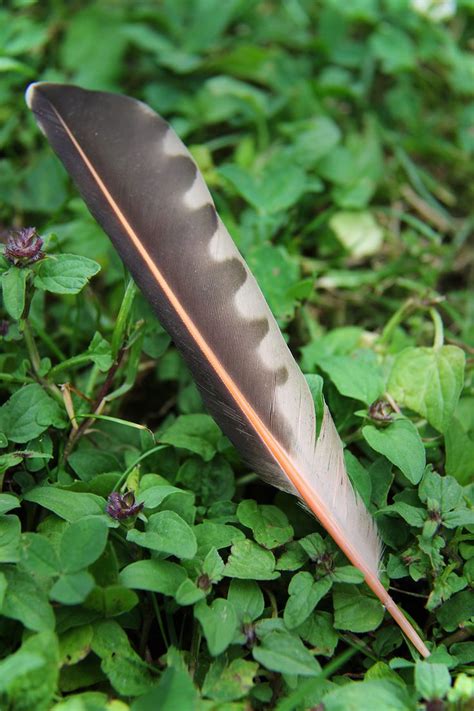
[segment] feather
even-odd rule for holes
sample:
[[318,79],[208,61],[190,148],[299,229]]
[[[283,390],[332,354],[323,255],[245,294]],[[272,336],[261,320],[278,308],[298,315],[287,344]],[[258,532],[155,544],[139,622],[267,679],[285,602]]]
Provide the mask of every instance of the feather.
[[302,499],[354,565],[363,572],[365,580],[423,657],[429,654],[425,644],[383,587],[378,576],[381,546],[373,520],[351,485],[345,469],[342,446],[329,412],[326,407],[317,442],[314,404],[307,383],[291,354],[255,280],[217,214],[210,193],[189,152],[167,123],[145,104],[124,96],[90,91],[67,85],[42,83],[30,85],[26,100],[43,132],[73,178],[91,212],[109,236],[132,275],[184,357],[198,385],[207,407],[222,429],[258,474],[271,484]]

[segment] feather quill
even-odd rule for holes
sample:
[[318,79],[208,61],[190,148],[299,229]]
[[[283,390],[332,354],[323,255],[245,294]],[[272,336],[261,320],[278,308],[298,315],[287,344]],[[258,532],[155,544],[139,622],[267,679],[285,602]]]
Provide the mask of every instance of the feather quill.
[[184,357],[198,385],[206,405],[218,424],[259,475],[271,484],[302,499],[354,565],[364,573],[364,579],[420,653],[425,657],[430,654],[423,641],[381,584],[378,574],[381,546],[373,520],[350,484],[345,468],[342,445],[327,407],[317,440],[314,404],[307,383],[291,354],[255,280],[217,214],[210,194],[191,156],[169,125],[146,105],[129,97],[52,83],[31,84],[27,92],[27,102],[43,132],[73,178],[91,212],[109,236],[136,281]]

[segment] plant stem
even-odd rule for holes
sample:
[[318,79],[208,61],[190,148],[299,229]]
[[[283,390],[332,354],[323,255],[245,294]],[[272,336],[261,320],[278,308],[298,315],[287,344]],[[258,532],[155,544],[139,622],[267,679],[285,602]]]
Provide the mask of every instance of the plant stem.
[[434,326],[434,337],[433,348],[439,348],[443,346],[444,340],[444,328],[442,320],[440,315],[438,311],[434,308],[430,308],[429,312]]
[[163,621],[160,608],[156,597],[156,593],[151,592],[152,603],[160,631],[164,642],[167,649],[168,649],[170,645],[165,632]]

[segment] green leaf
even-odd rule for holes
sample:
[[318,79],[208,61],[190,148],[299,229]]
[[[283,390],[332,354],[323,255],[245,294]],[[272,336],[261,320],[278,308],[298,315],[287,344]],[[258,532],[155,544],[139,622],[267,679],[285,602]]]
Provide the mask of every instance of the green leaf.
[[333,597],[335,614],[334,621],[335,628],[360,633],[371,631],[377,628],[381,623],[383,619],[385,611],[379,600],[369,597],[361,591],[358,587],[350,585],[341,585],[334,589]]
[[50,486],[39,486],[30,490],[24,495],[24,499],[38,504],[43,507],[53,512],[60,517],[70,522],[74,522],[87,516],[104,514],[105,510],[105,500],[100,497],[93,494],[65,490]]
[[194,531],[197,541],[200,553],[204,553],[208,551],[212,548],[220,549],[229,547],[238,541],[245,539],[245,534],[239,529],[233,526],[206,520],[194,527]]
[[464,590],[456,594],[439,608],[436,613],[436,617],[444,629],[449,632],[456,630],[459,626],[463,626],[469,621],[474,619],[474,598],[472,591]]
[[408,419],[397,419],[387,427],[379,429],[371,425],[363,427],[362,432],[365,439],[374,450],[383,455],[403,472],[412,484],[416,484],[421,480],[426,463],[425,449],[417,429]]
[[95,610],[100,613],[103,617],[107,618],[120,615],[134,608],[139,603],[139,597],[134,591],[120,585],[110,585],[106,587],[100,587],[96,586],[88,596],[85,606],[91,610]]
[[329,225],[336,235],[339,240],[352,256],[356,258],[361,258],[369,256],[378,252],[382,244],[383,234],[381,229],[377,223],[371,212],[367,211],[356,212],[342,211],[334,214],[329,221]]
[[92,590],[94,586],[94,579],[91,574],[86,571],[82,570],[78,572],[64,573],[58,578],[50,590],[50,598],[65,605],[75,605],[83,602]]
[[12,266],[7,271],[3,273],[1,277],[2,285],[3,302],[6,310],[11,317],[16,320],[20,319],[23,313],[25,305],[26,282],[30,271],[29,269]]
[[406,688],[400,684],[384,679],[382,680],[372,680],[361,682],[353,682],[333,690],[323,697],[325,711],[356,711],[366,707],[369,702],[373,709],[379,709],[385,711],[415,711],[415,705],[411,699]]
[[158,513],[151,515],[147,524],[146,531],[142,532],[135,529],[130,530],[127,534],[127,540],[144,547],[163,553],[186,559],[193,558],[197,551],[197,545],[196,538],[192,529],[179,515],[172,511],[163,511]]
[[416,47],[409,35],[399,28],[393,25],[386,23],[380,23],[370,39],[370,45],[375,57],[381,60],[383,71],[389,74],[396,74],[403,71],[413,69],[416,62]]
[[224,500],[230,500],[233,496],[235,492],[234,473],[231,466],[224,457],[218,455],[213,457],[212,461],[203,463],[201,459],[194,457],[187,459],[180,468],[178,473],[177,482],[187,489],[193,491],[200,500],[203,505],[208,506],[217,501]]
[[252,688],[254,684],[254,678],[257,673],[258,668],[258,664],[240,659],[234,659],[228,666],[224,666],[220,660],[216,660],[211,666],[205,678],[202,690],[203,695],[208,698],[221,702],[228,702],[237,700],[245,696]]
[[237,617],[232,603],[227,600],[220,598],[216,598],[209,607],[204,599],[195,605],[194,614],[201,624],[207,643],[209,651],[212,656],[216,656],[225,651],[233,639],[237,628]]
[[59,254],[50,256],[38,263],[35,269],[36,273],[34,281],[35,286],[46,291],[59,294],[76,294],[80,292],[88,282],[91,277],[98,273],[100,269],[100,265],[91,259],[74,254]]
[[178,448],[182,448],[200,455],[206,461],[210,461],[216,452],[218,443],[222,435],[220,430],[214,421],[210,416],[202,414],[189,414],[178,417],[160,436],[160,442],[171,445]]
[[130,707],[130,711],[169,711],[195,711],[198,702],[196,689],[195,689],[188,673],[182,670],[172,667],[168,667],[163,673],[157,686],[146,694],[134,700]]
[[465,431],[457,417],[453,417],[445,433],[446,459],[445,465],[446,473],[455,477],[460,484],[468,484],[474,476],[474,438]]
[[259,506],[254,500],[245,500],[240,503],[237,509],[237,518],[241,524],[251,529],[257,542],[265,548],[270,549],[280,546],[289,541],[293,536],[293,529],[289,524],[286,515],[278,508],[274,506],[262,505]]
[[300,572],[293,577],[288,588],[289,597],[286,604],[284,612],[284,620],[287,627],[292,629],[302,624],[310,615],[318,603],[331,588],[332,582],[329,576],[316,581],[309,572]]
[[18,562],[20,555],[20,544],[21,526],[19,518],[17,516],[9,515],[2,515],[0,518],[0,563]]
[[294,205],[307,189],[307,181],[305,172],[298,166],[285,160],[285,154],[281,152],[274,155],[261,170],[252,173],[234,164],[228,164],[221,167],[219,171],[233,186],[240,195],[257,210],[264,214],[270,214],[285,210]]
[[322,654],[329,657],[332,656],[339,640],[339,635],[334,631],[333,618],[328,612],[319,612],[314,613],[301,625],[296,630],[299,635],[314,648],[316,654]]
[[88,567],[100,557],[104,550],[107,542],[108,530],[107,526],[104,520],[95,516],[91,516],[82,518],[66,527],[61,539],[59,551],[59,556],[63,571],[67,573],[73,573]]
[[16,568],[4,567],[4,572],[7,582],[7,587],[1,612],[3,616],[17,620],[30,630],[40,632],[53,629],[55,624],[54,614],[52,608],[48,602],[44,591],[40,588],[29,574]]
[[10,494],[0,493],[0,514],[4,514],[11,510],[19,507],[20,503],[17,497]]
[[61,663],[65,665],[75,665],[89,654],[91,644],[93,637],[93,627],[89,624],[72,628],[59,636],[59,651]]
[[24,386],[15,392],[0,409],[0,428],[11,442],[24,443],[34,439],[51,426],[61,428],[65,426],[65,422],[61,408],[45,391],[40,385],[33,383]]
[[350,356],[335,355],[330,357],[318,357],[317,362],[318,366],[326,373],[342,395],[359,400],[370,406],[384,391],[384,380],[380,369],[377,364],[376,357],[372,351],[360,351]]
[[[10,668],[10,673],[6,679],[2,676],[0,687],[5,685],[9,702],[7,707],[13,709],[34,709],[40,711],[50,709],[56,690],[59,672],[59,654],[58,643],[56,635],[49,631],[44,631],[26,639],[16,654],[9,658],[16,661],[15,669]],[[40,662],[32,665],[33,660]]]
[[159,507],[168,496],[175,494],[189,495],[187,492],[180,488],[165,484],[161,485],[151,486],[139,492],[136,498],[137,503],[144,503],[145,508],[151,509]]
[[427,419],[430,424],[441,432],[445,433],[449,426],[463,386],[465,357],[463,351],[455,346],[443,346],[438,348],[406,348],[397,355],[393,365],[388,384],[388,391],[399,405],[408,407]]
[[244,622],[253,621],[259,618],[263,612],[264,608],[264,599],[262,591],[255,581],[251,580],[240,580],[235,578],[231,580],[228,592],[228,599],[232,604],[240,621]]
[[233,545],[224,572],[227,577],[255,580],[272,580],[279,577],[279,573],[275,571],[275,559],[272,553],[262,548],[255,543],[249,540],[239,541]]
[[101,658],[101,667],[115,690],[120,694],[127,696],[137,696],[147,692],[157,681],[155,675],[151,672],[149,667],[132,648],[125,632],[117,622],[111,620],[100,622],[95,626],[92,644],[92,651]]
[[425,661],[417,660],[415,668],[415,681],[416,689],[423,699],[429,700],[433,699],[442,699],[451,687],[451,677],[448,668],[443,664],[436,664]]
[[108,371],[112,364],[113,360],[110,344],[102,337],[100,333],[96,331],[88,348],[87,353],[91,359],[98,367],[103,372]]
[[167,595],[174,596],[182,582],[187,576],[184,568],[174,563],[167,561],[153,560],[138,561],[127,566],[121,571],[119,578],[121,584],[128,588],[146,590],[161,593]]
[[321,667],[317,661],[305,647],[300,639],[288,633],[277,630],[270,632],[264,636],[260,644],[252,649],[252,654],[255,660],[271,671],[304,676],[316,676],[321,672]]

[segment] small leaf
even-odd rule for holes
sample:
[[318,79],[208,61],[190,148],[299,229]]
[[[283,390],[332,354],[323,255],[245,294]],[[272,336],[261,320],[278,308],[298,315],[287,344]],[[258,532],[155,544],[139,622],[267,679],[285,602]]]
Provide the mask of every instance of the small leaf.
[[289,595],[284,612],[284,620],[287,627],[292,629],[300,625],[307,619],[323,596],[328,592],[332,585],[332,581],[328,576],[317,581],[314,580],[312,575],[308,572],[300,572],[293,577],[288,588]]
[[370,212],[366,211],[354,212],[346,211],[342,211],[334,214],[329,221],[329,225],[336,235],[339,240],[353,257],[360,258],[375,254],[378,252],[382,244],[383,234],[381,229]]
[[151,515],[147,524],[146,531],[142,532],[135,529],[130,530],[127,535],[127,540],[144,547],[163,553],[173,555],[179,558],[187,559],[195,557],[197,546],[196,538],[192,529],[178,514],[172,511],[163,511],[158,513]]
[[41,261],[35,269],[36,273],[34,283],[39,288],[53,293],[64,294],[78,294],[88,282],[90,278],[96,274],[100,269],[100,265],[91,259],[74,254],[59,254],[52,255]]
[[334,589],[333,595],[335,616],[334,619],[334,626],[338,629],[348,630],[352,632],[360,633],[375,630],[381,623],[384,616],[384,608],[378,600],[366,595],[358,588],[354,586],[344,585]]
[[65,490],[52,486],[36,486],[24,495],[24,499],[38,504],[51,511],[60,517],[70,522],[74,522],[87,516],[94,515],[104,514],[106,502],[100,497],[93,494]]
[[52,608],[48,602],[44,591],[40,588],[29,574],[16,568],[5,567],[4,572],[7,582],[7,586],[1,612],[3,616],[17,620],[28,629],[39,632],[53,629],[55,624],[54,614]]
[[365,426],[362,430],[362,434],[370,446],[385,457],[402,471],[412,484],[416,484],[421,480],[426,463],[425,449],[417,429],[408,419],[397,419],[385,428],[379,429],[371,425]]
[[63,571],[67,573],[71,573],[79,571],[86,568],[98,559],[104,551],[107,541],[108,529],[107,525],[103,519],[95,516],[82,518],[66,527],[62,536],[59,549],[59,555]]
[[183,711],[194,711],[198,702],[198,695],[194,686],[188,673],[183,670],[172,667],[168,667],[161,676],[158,685],[144,695],[134,700],[130,707],[130,711],[172,711],[182,710]]
[[10,269],[2,274],[1,278],[2,284],[3,302],[6,310],[11,317],[15,320],[20,319],[23,313],[25,305],[25,301],[26,283],[30,270],[26,268],[11,266]]
[[425,661],[417,660],[415,668],[415,681],[416,689],[423,699],[427,700],[442,699],[451,687],[451,677],[448,668],[443,664],[436,664]]
[[191,414],[189,415],[182,415],[163,432],[160,437],[160,442],[172,445],[176,447],[186,449],[200,455],[206,461],[210,461],[216,452],[217,448],[217,444],[221,437],[220,430],[214,421],[209,415],[199,414]]
[[306,648],[299,638],[285,632],[279,631],[272,631],[265,635],[262,640],[260,645],[253,648],[252,653],[255,660],[271,671],[304,676],[316,676],[321,672],[321,667],[317,661]]
[[443,346],[439,348],[407,348],[400,352],[395,359],[388,383],[388,391],[399,405],[408,407],[427,419],[430,424],[441,432],[445,433],[449,426],[463,386],[465,357],[463,351],[455,346]]
[[237,617],[233,605],[227,600],[218,598],[213,601],[212,605],[208,606],[204,600],[196,604],[194,610],[195,617],[201,624],[211,656],[216,656],[222,653],[229,645],[233,640],[237,627]]
[[270,549],[280,546],[289,541],[293,535],[293,529],[289,524],[286,515],[278,508],[274,506],[264,505],[259,505],[253,500],[245,500],[240,503],[237,509],[237,516],[240,523],[251,529],[257,542],[265,548]]
[[0,428],[11,442],[24,443],[36,438],[50,426],[61,428],[65,426],[65,420],[61,409],[54,399],[48,396],[43,388],[39,384],[33,383],[21,388],[14,393],[0,409]]
[[317,364],[329,377],[341,394],[361,401],[368,405],[375,401],[384,392],[384,380],[380,369],[377,364],[375,354],[371,351],[359,351],[355,354],[350,356],[336,355],[329,357],[321,357],[317,358]]
[[241,621],[253,621],[259,618],[263,612],[264,608],[264,599],[262,591],[255,581],[251,580],[246,580],[232,579],[229,588],[228,595],[228,599],[232,604],[238,616]]
[[91,574],[86,571],[82,570],[78,572],[68,573],[62,574],[54,584],[50,591],[50,598],[65,605],[74,605],[82,603],[87,597],[94,587],[94,579]]
[[256,580],[271,580],[279,577],[279,573],[275,571],[275,559],[272,553],[266,550],[249,540],[239,541],[233,545],[224,572],[227,577]]
[[128,588],[146,590],[157,592],[170,596],[174,596],[182,582],[187,576],[184,568],[174,563],[167,561],[154,560],[138,561],[127,566],[121,571],[119,578],[121,584]]

